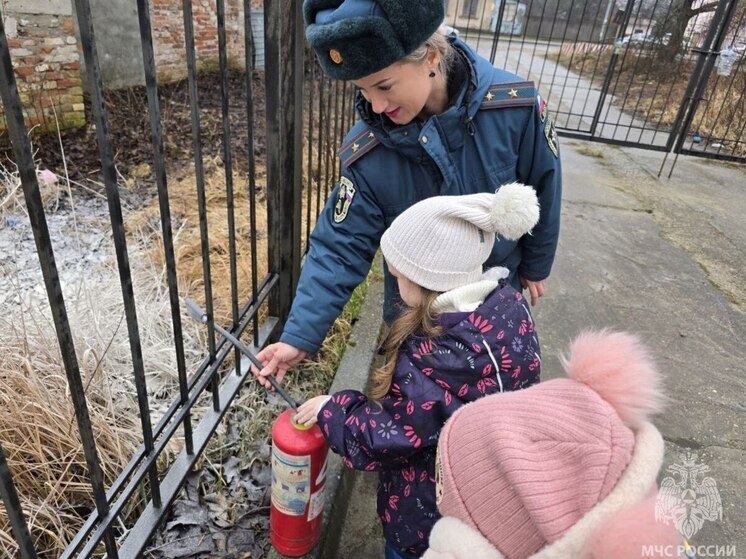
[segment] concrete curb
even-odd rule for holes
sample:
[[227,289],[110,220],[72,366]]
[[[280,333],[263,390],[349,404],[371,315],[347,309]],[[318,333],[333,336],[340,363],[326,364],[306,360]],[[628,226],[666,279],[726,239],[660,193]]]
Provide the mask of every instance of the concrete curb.
[[[330,393],[346,389],[352,389],[361,391],[365,389],[377,346],[378,337],[382,326],[382,313],[384,286],[382,279],[371,279],[367,293],[349,340],[348,345],[330,389]],[[303,557],[307,559],[323,559],[335,557],[341,531],[344,521],[354,480],[355,472],[344,466],[340,457],[336,454],[330,451],[327,466],[326,494],[321,539],[314,549]],[[267,559],[281,559],[285,557],[272,548]]]

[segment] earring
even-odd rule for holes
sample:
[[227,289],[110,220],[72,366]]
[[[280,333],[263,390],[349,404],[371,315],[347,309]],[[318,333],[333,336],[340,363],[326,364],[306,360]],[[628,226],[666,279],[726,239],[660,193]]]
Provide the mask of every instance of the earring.
[[431,78],[434,78],[436,75],[437,74],[433,71],[432,70],[429,74],[430,79]]

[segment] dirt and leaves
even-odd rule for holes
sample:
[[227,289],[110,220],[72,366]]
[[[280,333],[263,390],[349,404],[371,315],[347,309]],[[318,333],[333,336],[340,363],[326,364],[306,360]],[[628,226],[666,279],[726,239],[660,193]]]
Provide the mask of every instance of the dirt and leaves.
[[[110,137],[113,147],[115,163],[121,178],[134,182],[150,182],[152,175],[153,151],[151,141],[151,132],[146,89],[139,86],[125,89],[105,91],[105,97],[109,120]],[[60,148],[60,142],[54,133],[35,137],[36,155],[42,166],[62,176],[66,168],[71,178],[77,181],[89,179],[99,182],[101,168],[94,121],[91,109],[90,98],[85,96],[86,125],[82,128],[61,131],[61,144],[65,146],[64,153]],[[187,79],[161,85],[159,91],[165,157],[168,170],[177,172],[191,167],[193,160],[192,137],[192,122]],[[223,135],[222,104],[219,86],[220,74],[211,70],[198,73],[197,83],[202,149],[205,160],[222,164],[223,153],[222,140]],[[229,117],[231,132],[231,149],[236,170],[243,171],[247,164],[247,140],[248,134],[245,72],[231,70],[228,74]],[[263,94],[254,93],[254,131],[264,130],[265,108]],[[266,150],[263,133],[255,134],[254,150],[256,157],[262,158]],[[255,72],[253,79],[253,92],[262,92],[264,76],[262,72]]]

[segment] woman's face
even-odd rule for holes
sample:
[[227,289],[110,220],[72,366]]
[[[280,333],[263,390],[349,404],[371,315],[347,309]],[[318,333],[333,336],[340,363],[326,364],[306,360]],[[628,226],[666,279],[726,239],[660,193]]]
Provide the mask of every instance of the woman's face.
[[399,125],[408,124],[421,113],[428,103],[435,97],[435,88],[441,85],[442,80],[439,73],[436,79],[430,78],[429,73],[437,69],[438,56],[432,52],[426,60],[420,63],[396,63],[382,70],[353,82],[360,90],[365,99],[372,105],[372,110],[378,114],[386,114],[391,121]]
[[389,271],[397,280],[400,296],[404,303],[410,307],[416,307],[421,303],[423,295],[422,288],[418,285],[402,275],[392,266],[388,264]]

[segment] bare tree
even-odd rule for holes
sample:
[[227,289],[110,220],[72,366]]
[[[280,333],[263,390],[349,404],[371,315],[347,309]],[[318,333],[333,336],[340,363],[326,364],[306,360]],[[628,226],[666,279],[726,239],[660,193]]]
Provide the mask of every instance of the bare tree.
[[684,49],[689,47],[687,34],[687,30],[692,19],[705,13],[714,12],[719,2],[715,0],[702,2],[702,0],[673,0],[664,18],[657,21],[653,34],[660,40],[659,61],[666,62],[673,61]]

